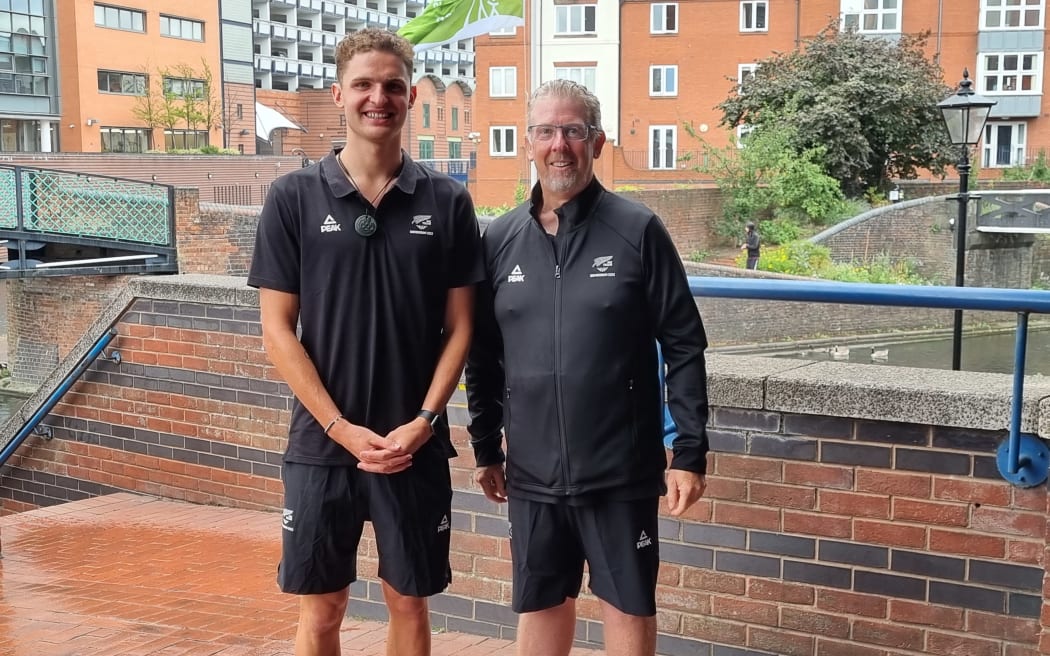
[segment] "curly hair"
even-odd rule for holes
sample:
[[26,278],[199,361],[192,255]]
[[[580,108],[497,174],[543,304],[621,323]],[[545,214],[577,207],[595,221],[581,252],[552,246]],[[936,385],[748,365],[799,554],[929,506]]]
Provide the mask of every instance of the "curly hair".
[[341,80],[346,65],[353,56],[362,53],[373,51],[383,52],[399,56],[405,65],[409,80],[412,76],[414,67],[414,54],[412,44],[402,36],[381,28],[366,28],[346,35],[337,46],[335,54],[336,70],[336,79]]

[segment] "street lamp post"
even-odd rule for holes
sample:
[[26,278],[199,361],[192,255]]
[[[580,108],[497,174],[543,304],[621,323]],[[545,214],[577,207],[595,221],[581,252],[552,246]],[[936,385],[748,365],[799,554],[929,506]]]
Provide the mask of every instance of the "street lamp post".
[[[964,68],[963,77],[955,94],[938,103],[953,144],[961,147],[961,157],[956,166],[959,174],[958,213],[955,226],[956,240],[956,259],[955,286],[964,287],[968,203],[971,197],[968,191],[969,175],[971,170],[970,149],[979,142],[991,109],[998,102],[974,93],[968,70]],[[961,369],[962,310],[956,310],[954,316],[952,354],[952,370]]]

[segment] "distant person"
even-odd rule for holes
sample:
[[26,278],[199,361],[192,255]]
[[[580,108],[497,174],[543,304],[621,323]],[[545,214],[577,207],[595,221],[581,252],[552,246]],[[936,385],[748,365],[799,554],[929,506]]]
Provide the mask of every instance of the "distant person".
[[[513,573],[512,608],[521,615],[517,633],[518,656],[568,656],[574,639],[576,603],[587,563],[590,589],[600,601],[608,656],[651,656],[655,653],[660,497],[666,494],[667,512],[678,517],[700,498],[706,486],[708,404],[705,363],[706,335],[679,256],[667,230],[651,209],[606,190],[594,175],[594,165],[606,141],[597,97],[583,86],[565,79],[541,84],[528,101],[526,154],[535,164],[538,180],[529,200],[493,222],[482,235],[488,280],[479,286],[475,336],[465,374],[476,465],[475,479],[489,500],[509,503]],[[664,442],[657,340],[667,363],[668,404],[678,429],[669,469]]]
[[427,598],[444,590],[452,579],[449,562],[452,492],[448,459],[454,454],[443,410],[460,377],[472,333],[474,286],[483,279],[478,225],[470,197],[462,184],[415,162],[401,149],[402,129],[414,101],[412,45],[402,37],[382,29],[362,29],[342,39],[335,52],[337,81],[330,90],[346,121],[346,147],[274,181],[261,214],[248,284],[258,288],[264,348],[295,396],[282,472],[285,493],[278,584],[283,592],[298,595],[300,611],[295,646],[296,656],[337,656],[340,652],[340,628],[347,611],[349,585],[357,579],[357,552],[365,521],[372,522],[378,554],[378,573],[388,612],[387,654],[429,656],[431,635]]
[[754,222],[747,222],[745,228],[745,240],[740,249],[747,251],[746,269],[757,269],[757,265],[760,257],[760,237]]

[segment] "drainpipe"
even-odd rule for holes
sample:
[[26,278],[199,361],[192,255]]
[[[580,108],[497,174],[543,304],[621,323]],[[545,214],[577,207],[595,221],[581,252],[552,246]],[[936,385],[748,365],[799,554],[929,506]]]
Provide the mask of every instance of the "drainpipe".
[[796,6],[795,29],[795,47],[797,50],[800,46],[801,40],[801,0],[796,0],[795,4]]
[[935,64],[940,64],[940,60],[942,47],[943,25],[943,0],[938,0],[938,9],[935,52],[933,59]]

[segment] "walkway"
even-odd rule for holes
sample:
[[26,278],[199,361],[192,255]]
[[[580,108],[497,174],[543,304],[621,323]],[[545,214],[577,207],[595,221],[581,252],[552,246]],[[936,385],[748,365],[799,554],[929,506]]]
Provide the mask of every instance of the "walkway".
[[[292,654],[296,615],[295,599],[277,592],[273,571],[279,555],[277,515],[270,513],[189,504],[118,493],[0,518],[0,656],[65,656],[110,655],[133,656],[272,656]],[[456,633],[441,633],[434,635],[433,656],[511,656],[515,651],[508,641]],[[385,655],[385,623],[347,619],[342,632],[343,655]],[[596,654],[586,650],[573,650],[579,654]]]

